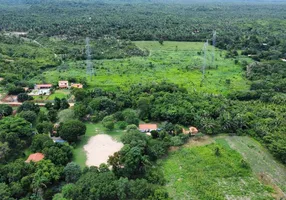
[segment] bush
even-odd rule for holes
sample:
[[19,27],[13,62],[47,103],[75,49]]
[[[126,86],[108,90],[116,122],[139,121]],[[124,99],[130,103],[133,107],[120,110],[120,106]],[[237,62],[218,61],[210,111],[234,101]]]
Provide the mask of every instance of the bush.
[[19,102],[23,102],[28,100],[29,98],[28,94],[24,93],[21,93],[17,95],[17,99]]
[[3,115],[4,116],[8,116],[12,114],[13,112],[13,110],[11,106],[4,104],[0,104],[0,116]]
[[114,119],[112,115],[104,117],[104,119],[102,121],[103,126],[109,130],[112,130],[114,127]]
[[159,132],[155,130],[152,130],[151,133],[153,139],[155,139],[159,137]]
[[126,131],[129,132],[133,130],[137,130],[138,129],[136,125],[134,124],[130,124],[132,125],[128,125],[126,128]]
[[118,121],[116,124],[116,126],[120,129],[124,130],[128,125],[128,123],[124,121]]
[[34,123],[37,117],[37,114],[33,111],[23,111],[18,115],[23,118],[29,122],[33,123],[33,121]]
[[184,144],[184,143],[181,138],[180,136],[173,136],[175,137],[171,137],[171,146],[180,146]]
[[53,128],[53,124],[50,122],[45,121],[41,123],[38,123],[36,127],[36,128],[39,133],[49,133],[49,134],[51,133]]
[[10,87],[8,90],[8,94],[11,95],[17,95],[21,93],[25,93],[25,91],[22,87],[18,87],[12,86],[14,87]]

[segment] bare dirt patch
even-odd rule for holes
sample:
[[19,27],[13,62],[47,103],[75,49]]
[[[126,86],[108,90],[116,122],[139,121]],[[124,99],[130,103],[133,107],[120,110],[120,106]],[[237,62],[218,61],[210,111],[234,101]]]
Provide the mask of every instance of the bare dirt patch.
[[92,137],[84,147],[84,149],[86,152],[87,157],[86,164],[88,166],[98,166],[102,163],[107,163],[108,158],[123,147],[123,143],[115,141],[111,136],[104,134],[99,134],[97,135]]
[[258,176],[259,179],[263,184],[271,186],[273,188],[274,192],[272,195],[276,200],[278,200],[282,199],[286,197],[286,194],[275,184],[274,183],[273,179],[268,175],[265,173],[259,173]]
[[17,95],[9,95],[5,96],[2,100],[4,102],[18,102],[17,99]]
[[212,137],[208,136],[205,136],[197,138],[194,137],[189,140],[184,146],[187,147],[191,147],[202,146],[213,143],[214,141]]

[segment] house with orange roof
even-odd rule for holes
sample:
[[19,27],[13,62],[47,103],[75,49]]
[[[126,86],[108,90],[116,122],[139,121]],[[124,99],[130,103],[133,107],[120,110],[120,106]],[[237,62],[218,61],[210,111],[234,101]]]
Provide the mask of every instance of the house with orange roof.
[[158,128],[157,124],[139,124],[139,130],[142,132],[151,132],[153,130],[157,130]]
[[51,89],[52,88],[52,84],[36,84],[34,88],[37,89]]
[[62,89],[64,88],[68,88],[69,86],[69,82],[67,81],[59,81],[58,83],[58,87]]
[[39,162],[40,161],[45,157],[44,154],[40,153],[33,153],[35,154],[31,154],[25,162],[28,163],[32,161],[33,162]]

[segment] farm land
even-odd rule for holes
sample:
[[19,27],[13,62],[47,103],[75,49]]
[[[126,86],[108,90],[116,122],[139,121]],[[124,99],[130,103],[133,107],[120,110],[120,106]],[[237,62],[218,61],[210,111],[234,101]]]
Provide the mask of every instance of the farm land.
[[[203,63],[202,47],[204,43],[180,42],[164,42],[163,46],[157,42],[142,41],[134,43],[140,48],[149,50],[150,55],[145,57],[134,57],[122,59],[104,60],[93,60],[96,76],[87,79],[89,88],[98,87],[108,90],[114,91],[119,88],[125,90],[131,85],[138,84],[143,84],[147,82],[156,82],[165,81],[177,84],[185,88],[190,91],[194,91],[219,94],[219,93],[226,94],[230,91],[241,90],[249,90],[249,85],[243,75],[242,65],[235,63],[234,59],[229,59],[225,58],[225,51],[216,49],[215,54],[215,60],[212,65],[212,47],[209,47],[207,55],[207,62],[205,79],[202,82],[202,76],[201,67]],[[71,77],[85,78],[86,74],[85,63],[82,61],[68,63],[69,69],[60,71],[56,70],[50,70],[43,73],[44,79],[48,82],[54,83],[59,80],[65,80]],[[249,61],[248,57],[241,57],[240,61],[246,60]],[[32,80],[38,80],[36,78]]]

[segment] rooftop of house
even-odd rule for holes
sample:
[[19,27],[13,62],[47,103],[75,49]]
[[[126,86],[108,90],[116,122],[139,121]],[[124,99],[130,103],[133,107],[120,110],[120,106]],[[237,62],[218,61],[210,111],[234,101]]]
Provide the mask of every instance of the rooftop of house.
[[68,84],[68,81],[59,81],[59,84]]
[[157,128],[157,124],[139,124],[139,130],[156,130]]
[[36,84],[37,87],[52,87],[52,84]]
[[44,158],[44,154],[40,153],[33,153],[35,154],[31,154],[25,162],[29,163],[31,161],[36,162],[40,161]]
[[79,83],[71,83],[71,85],[72,87],[83,88],[83,85]]

